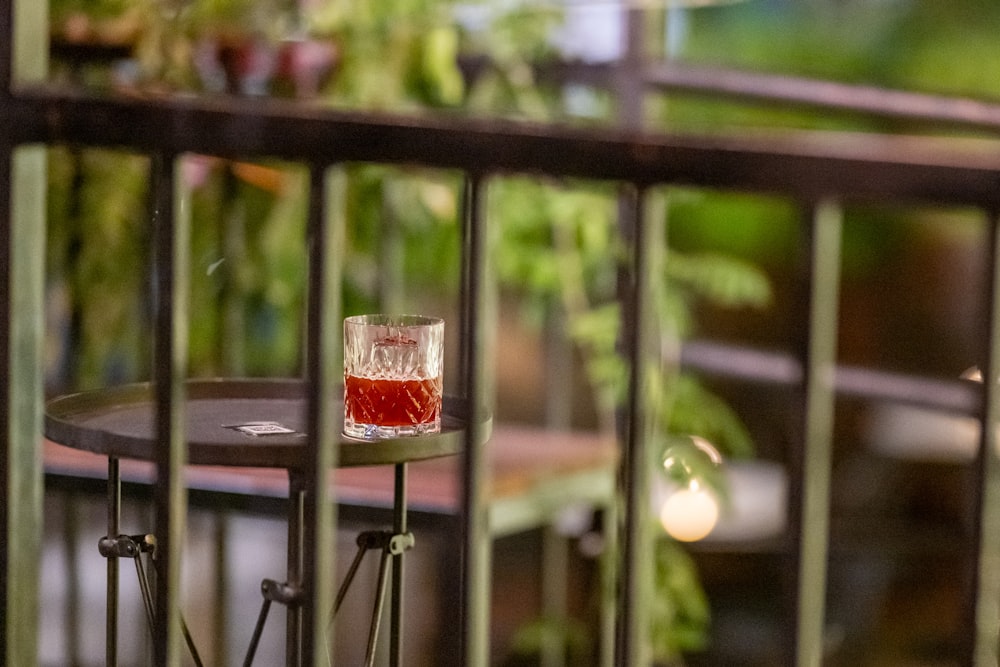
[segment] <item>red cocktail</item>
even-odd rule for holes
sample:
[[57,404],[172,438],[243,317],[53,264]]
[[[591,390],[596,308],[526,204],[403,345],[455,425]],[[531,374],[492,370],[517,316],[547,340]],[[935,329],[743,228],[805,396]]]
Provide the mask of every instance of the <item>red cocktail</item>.
[[345,409],[347,419],[356,423],[395,427],[416,426],[433,424],[440,419],[442,401],[441,394],[442,378],[396,380],[392,379],[373,379],[349,375],[345,377]]

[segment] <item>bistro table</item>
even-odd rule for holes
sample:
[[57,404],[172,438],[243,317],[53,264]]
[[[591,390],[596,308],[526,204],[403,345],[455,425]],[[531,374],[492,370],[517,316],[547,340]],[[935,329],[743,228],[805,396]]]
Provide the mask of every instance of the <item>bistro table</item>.
[[[266,580],[262,583],[263,602],[257,628],[249,645],[245,664],[251,664],[270,603],[276,601],[289,607],[285,653],[297,656],[301,615],[298,584],[301,569],[302,501],[307,464],[305,423],[306,383],[296,379],[212,379],[186,382],[186,418],[187,462],[193,465],[283,468],[288,474],[288,562],[285,582]],[[107,664],[116,664],[117,642],[118,557],[135,558],[150,624],[154,622],[140,554],[155,551],[155,537],[119,535],[120,485],[119,459],[155,460],[153,387],[147,382],[94,390],[58,397],[47,403],[44,424],[45,437],[53,442],[108,457],[108,533],[100,542],[100,551],[108,560]],[[358,559],[369,549],[382,551],[379,586],[369,639],[368,664],[372,664],[386,578],[386,564],[391,556],[393,565],[390,648],[392,665],[398,664],[401,653],[401,583],[402,557],[414,541],[407,529],[406,476],[407,463],[457,454],[463,447],[466,407],[461,399],[444,396],[441,433],[379,441],[361,440],[340,436],[336,464],[341,467],[394,465],[393,530],[371,531],[358,536]],[[184,634],[196,663],[201,661],[186,629]],[[340,598],[353,575],[353,567],[341,587]],[[491,424],[484,424],[483,439],[489,438]]]

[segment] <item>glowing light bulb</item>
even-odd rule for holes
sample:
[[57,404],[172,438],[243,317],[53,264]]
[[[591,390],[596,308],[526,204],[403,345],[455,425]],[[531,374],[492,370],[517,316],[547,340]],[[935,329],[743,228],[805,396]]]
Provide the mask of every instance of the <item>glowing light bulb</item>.
[[709,534],[715,526],[719,518],[719,504],[714,494],[700,486],[696,481],[692,481],[688,487],[679,489],[669,495],[660,508],[659,518],[664,530],[674,538],[681,541],[690,542],[701,540]]

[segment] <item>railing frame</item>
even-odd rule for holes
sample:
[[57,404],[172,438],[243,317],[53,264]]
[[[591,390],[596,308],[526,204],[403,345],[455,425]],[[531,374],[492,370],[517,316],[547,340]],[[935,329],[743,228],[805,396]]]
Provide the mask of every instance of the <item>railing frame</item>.
[[[995,215],[1000,208],[1000,159],[994,143],[981,150],[924,139],[868,136],[860,139],[780,135],[764,139],[654,135],[627,124],[619,129],[584,130],[465,119],[415,118],[348,113],[285,101],[109,97],[27,84],[44,79],[47,25],[29,0],[0,0],[0,261],[2,400],[3,461],[0,581],[4,613],[0,648],[7,664],[33,664],[37,639],[37,598],[41,481],[37,442],[41,412],[41,244],[43,225],[44,144],[114,147],[149,154],[158,168],[152,182],[155,204],[158,336],[154,355],[160,441],[168,443],[157,459],[156,529],[164,543],[164,576],[157,586],[158,612],[173,620],[178,588],[179,542],[183,534],[183,440],[184,306],[186,236],[182,212],[177,210],[172,172],[175,157],[190,152],[247,159],[278,158],[306,164],[311,170],[308,353],[311,433],[327,434],[337,352],[338,286],[342,268],[335,252],[340,228],[326,216],[332,197],[325,185],[330,166],[357,161],[460,170],[467,176],[463,224],[462,388],[473,407],[463,461],[463,606],[461,635],[465,665],[484,665],[488,656],[488,557],[482,480],[486,472],[476,418],[485,407],[482,291],[487,275],[483,201],[489,178],[513,172],[620,182],[634,189],[633,246],[626,268],[631,274],[631,319],[623,319],[632,367],[640,370],[647,355],[649,241],[642,213],[650,188],[680,184],[782,195],[815,208],[813,245],[806,255],[809,294],[799,315],[809,334],[781,376],[797,389],[802,415],[801,468],[792,502],[797,610],[793,650],[796,665],[816,665],[822,660],[823,617],[832,401],[845,378],[854,377],[856,395],[879,398],[914,386],[871,370],[847,375],[835,360],[835,276],[828,267],[835,206],[876,200],[978,207],[990,218],[993,283],[983,306],[989,321],[984,386],[917,380],[918,386],[942,389],[918,400],[945,411],[960,407],[982,420],[975,542],[969,564],[977,586],[967,608],[972,635],[964,652],[966,664],[995,664],[999,601],[1000,467],[996,451],[999,301]],[[1000,130],[1000,106],[988,103],[731,72],[651,68],[638,61],[645,87],[739,97],[744,101],[792,104],[916,121],[942,127]],[[622,549],[631,568],[625,567],[617,660],[622,665],[646,665],[644,596],[639,591],[644,575],[646,417],[639,372],[635,372],[627,399],[621,489],[626,497]],[[301,664],[321,664],[317,646],[332,563],[332,504],[324,480],[335,461],[325,434],[310,440],[311,476],[305,481],[305,550],[301,578],[309,590],[302,618]],[[174,621],[158,630],[154,643],[157,664],[178,664],[180,640]],[[743,367],[744,380],[770,384],[775,366]],[[741,358],[738,349],[721,351],[733,359]]]

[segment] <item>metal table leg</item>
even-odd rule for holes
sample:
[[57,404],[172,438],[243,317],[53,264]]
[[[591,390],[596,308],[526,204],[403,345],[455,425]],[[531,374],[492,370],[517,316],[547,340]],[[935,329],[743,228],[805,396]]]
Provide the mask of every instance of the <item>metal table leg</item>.
[[261,582],[262,604],[244,661],[244,667],[250,667],[253,663],[262,633],[267,620],[272,602],[278,602],[286,606],[286,667],[299,667],[301,659],[302,615],[302,567],[305,481],[301,471],[289,469],[289,497],[287,521],[287,555],[286,578],[284,584],[267,578]]
[[[117,646],[119,580],[119,563],[117,558],[107,558],[106,625],[106,666],[111,667],[117,667],[118,661]],[[108,458],[107,505],[107,538],[112,539],[116,538],[120,532],[120,511],[121,507],[119,458],[115,457]]]
[[[402,663],[403,605],[404,595],[404,556],[405,550],[400,550],[393,557],[390,639],[390,667],[401,667]],[[407,523],[407,502],[406,495],[407,463],[400,463],[395,465],[394,493],[393,531],[395,535],[406,535],[408,530]]]
[[[304,508],[305,480],[301,471],[289,470],[289,499],[287,569],[286,584],[293,592],[301,591],[303,547],[302,540],[304,525]],[[286,667],[298,667],[301,662],[302,609],[296,594],[294,599],[286,600],[287,608],[286,645]]]
[[[414,544],[413,535],[407,532],[406,463],[400,463],[395,465],[393,531],[367,531],[360,534],[357,541],[358,551],[337,595],[332,615],[336,614],[351,584],[363,557],[369,550],[379,550],[381,554],[375,601],[372,616],[365,664],[374,665],[375,648],[384,605],[384,595],[388,582],[388,565],[392,565],[390,624],[390,652],[389,659],[391,667],[402,666],[403,602],[403,556]],[[303,519],[303,480],[300,474],[289,470],[288,560],[287,581],[283,584],[267,579],[262,584],[263,603],[243,666],[249,667],[252,663],[272,602],[277,601],[287,606],[286,651],[286,667],[298,667],[300,661],[301,621],[301,583]]]

